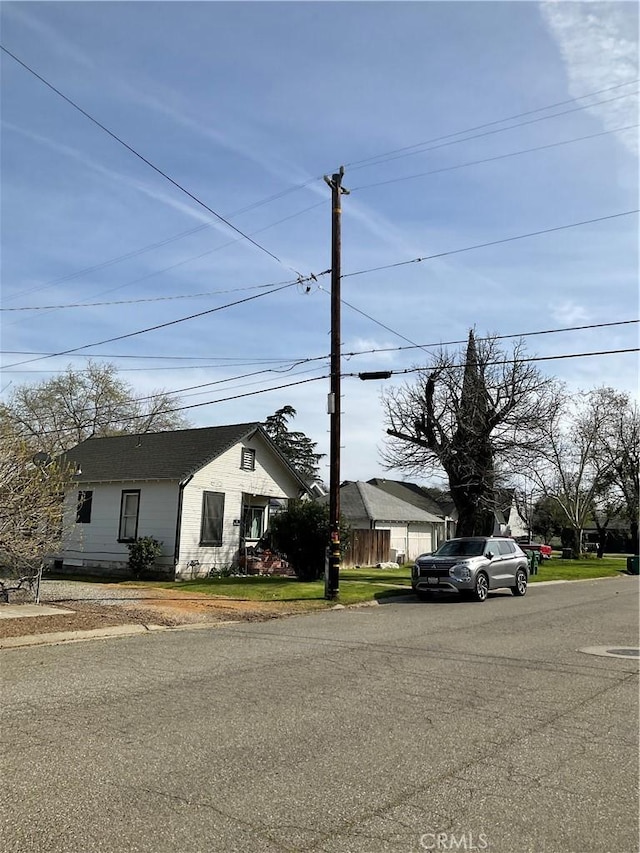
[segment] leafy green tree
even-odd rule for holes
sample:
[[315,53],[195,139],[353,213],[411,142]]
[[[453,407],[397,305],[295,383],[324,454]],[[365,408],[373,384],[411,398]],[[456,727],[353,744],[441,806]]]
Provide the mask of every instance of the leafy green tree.
[[61,374],[36,384],[17,387],[6,404],[0,404],[0,425],[7,424],[36,451],[45,451],[52,456],[69,449],[87,438],[176,429],[188,426],[188,421],[176,409],[179,404],[178,398],[164,391],[158,391],[149,396],[137,397],[130,385],[120,378],[114,365],[89,361],[85,370],[75,370],[70,366]]
[[533,532],[541,537],[544,542],[549,542],[554,537],[560,537],[566,524],[566,518],[564,513],[558,503],[551,498],[547,497],[542,497],[534,504],[531,520],[531,528]]
[[267,418],[263,425],[264,429],[276,446],[298,472],[308,485],[320,480],[319,467],[319,461],[325,455],[314,452],[317,444],[302,432],[289,430],[289,421],[296,416],[297,412],[292,406],[286,405]]

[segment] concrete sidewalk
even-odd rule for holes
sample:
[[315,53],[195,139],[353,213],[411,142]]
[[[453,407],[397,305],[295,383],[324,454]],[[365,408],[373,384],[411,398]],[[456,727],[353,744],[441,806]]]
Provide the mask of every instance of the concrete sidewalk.
[[0,619],[10,619],[34,617],[63,615],[67,614],[72,615],[74,611],[56,607],[40,604],[7,604],[0,607]]

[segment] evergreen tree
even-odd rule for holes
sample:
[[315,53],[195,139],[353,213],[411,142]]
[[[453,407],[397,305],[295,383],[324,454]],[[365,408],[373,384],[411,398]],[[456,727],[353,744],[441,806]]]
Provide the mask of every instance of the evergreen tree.
[[302,432],[289,430],[288,422],[297,415],[296,411],[291,405],[285,405],[267,418],[263,426],[268,435],[280,451],[288,460],[304,480],[309,484],[320,480],[319,467],[319,460],[325,455],[314,452],[317,444]]

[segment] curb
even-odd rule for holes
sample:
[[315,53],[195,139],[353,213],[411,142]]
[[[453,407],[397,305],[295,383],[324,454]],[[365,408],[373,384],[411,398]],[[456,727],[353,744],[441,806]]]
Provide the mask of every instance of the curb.
[[54,632],[42,634],[18,636],[0,639],[0,650],[7,649],[49,645],[58,645],[96,639],[106,639],[153,633],[210,628],[238,624],[243,620],[228,620],[217,622],[209,622],[168,626],[149,624],[135,624],[66,632]]

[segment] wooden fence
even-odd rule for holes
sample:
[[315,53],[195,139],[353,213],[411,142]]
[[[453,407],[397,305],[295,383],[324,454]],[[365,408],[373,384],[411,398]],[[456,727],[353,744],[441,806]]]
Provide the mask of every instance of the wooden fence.
[[390,549],[390,530],[355,529],[351,531],[349,545],[342,558],[342,566],[374,566],[378,563],[389,561]]

